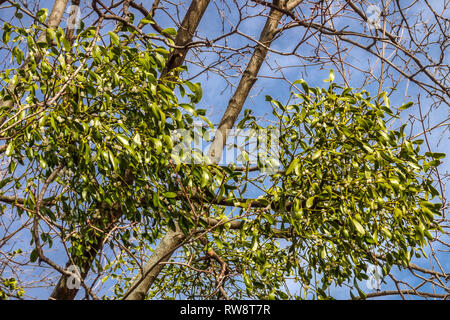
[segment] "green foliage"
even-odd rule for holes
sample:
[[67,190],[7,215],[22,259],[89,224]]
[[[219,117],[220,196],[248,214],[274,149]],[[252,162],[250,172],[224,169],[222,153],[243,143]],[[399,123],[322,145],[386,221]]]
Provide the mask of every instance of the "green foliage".
[[[267,127],[280,133],[278,158],[283,170],[267,175],[264,181],[232,166],[227,167],[171,161],[174,130],[190,128],[197,117],[212,125],[202,111],[194,108],[202,96],[201,85],[176,78],[173,74],[160,79],[169,52],[126,29],[100,36],[94,28],[82,30],[72,44],[61,29],[17,28],[4,23],[2,41],[10,46],[15,67],[0,74],[3,87],[0,98],[14,103],[0,107],[0,117],[8,119],[1,128],[1,135],[7,144],[4,154],[9,160],[8,176],[1,182],[2,191],[22,195],[24,204],[16,204],[18,215],[38,213],[50,225],[57,227],[76,263],[89,258],[87,252],[105,240],[100,236],[118,226],[114,237],[105,239],[111,249],[134,254],[149,253],[165,232],[179,227],[189,240],[177,253],[173,264],[167,265],[149,293],[149,298],[197,297],[212,298],[217,294],[215,262],[208,253],[212,248],[227,265],[225,288],[232,298],[328,298],[330,286],[353,285],[361,296],[358,282],[367,278],[368,264],[379,265],[386,276],[393,266],[406,267],[412,256],[422,249],[432,237],[431,232],[439,229],[435,219],[442,205],[434,200],[440,193],[434,188],[430,173],[445,155],[440,153],[420,153],[421,140],[411,141],[405,137],[405,124],[393,131],[387,124],[394,117],[387,96],[371,97],[368,92],[339,87],[334,81],[334,73],[330,72],[328,89],[311,87],[302,79],[293,83],[303,89],[292,93],[293,103],[284,104],[268,96],[277,124]],[[105,271],[118,281],[113,294],[121,297],[138,268],[133,258],[120,255],[103,268],[97,260],[91,264],[95,272]],[[261,129],[260,125],[250,112],[246,112],[238,128]],[[288,278],[298,281],[299,291],[290,296],[283,286]],[[44,231],[39,238],[42,244],[52,247],[54,238]],[[2,280],[3,286],[22,294],[14,280]],[[257,198],[245,198],[249,185],[260,191]],[[47,180],[47,191],[36,211],[41,189]],[[38,261],[38,250],[32,250],[30,262]],[[37,31],[46,32],[45,40],[38,42]],[[205,218],[213,218],[221,223],[213,227]],[[231,219],[242,221],[239,227],[231,227]],[[43,20],[48,12],[40,11],[36,17]],[[165,35],[174,36],[174,29],[164,29]],[[259,170],[263,170],[266,164],[259,161]],[[29,54],[26,58],[22,49],[25,45]],[[412,104],[407,103],[399,109],[408,109]],[[17,68],[26,59],[27,67]]]
[[[216,213],[218,219],[245,217],[246,223],[238,230],[229,229],[226,224],[214,230],[207,241],[237,274],[227,280],[227,292],[236,298],[248,297],[270,299],[303,298],[330,299],[330,287],[347,285],[355,290],[356,295],[364,297],[364,293],[358,286],[359,282],[369,278],[368,265],[378,265],[383,271],[383,276],[387,275],[393,266],[406,268],[412,256],[419,254],[432,238],[431,231],[440,230],[435,219],[440,213],[441,203],[433,200],[440,195],[434,187],[430,174],[444,154],[420,153],[421,140],[411,141],[406,138],[403,124],[396,130],[388,129],[388,120],[394,118],[387,98],[381,99],[385,104],[378,104],[378,97],[371,97],[368,92],[356,92],[350,88],[342,88],[332,82],[328,89],[310,87],[301,80],[303,90],[291,96],[298,102],[285,105],[267,96],[267,100],[273,104],[273,114],[278,120],[277,125],[268,128],[280,131],[280,161],[285,169],[270,176],[270,181],[258,186],[266,191],[257,199],[244,200],[232,193],[230,197],[234,202],[235,210],[225,212],[221,206],[213,205],[210,214]],[[214,276],[206,271],[211,267],[210,261],[201,259],[201,253],[205,248],[196,244],[190,244],[184,253],[180,253],[176,261],[191,261],[191,266],[206,272],[193,271],[182,265],[170,264],[148,297],[169,298],[177,295],[191,297],[214,297]],[[252,179],[247,174],[233,171],[232,165],[213,186],[216,196],[227,195],[222,185],[234,185],[234,190],[240,192]],[[298,291],[289,296],[283,286],[287,278],[298,282]],[[246,113],[247,122],[240,122],[241,127],[260,128],[257,120]]]
[[[192,123],[196,113],[193,103],[201,98],[200,86],[174,77],[158,79],[165,65],[168,52],[146,40],[143,47],[138,36],[132,40],[128,32],[109,33],[104,36],[98,35],[93,27],[79,33],[73,45],[64,36],[63,30],[46,29],[46,41],[37,43],[36,26],[26,29],[4,25],[3,42],[10,44],[10,37],[22,45],[26,44],[30,57],[29,67],[8,70],[0,76],[5,85],[0,93],[0,98],[14,101],[14,107],[2,107],[0,116],[8,119],[2,128],[2,136],[8,137],[5,155],[11,159],[9,170],[11,177],[8,185],[24,196],[26,208],[31,216],[35,209],[37,198],[35,190],[55,172],[59,172],[49,187],[54,191],[55,196],[43,200],[48,205],[40,207],[40,214],[50,221],[68,223],[64,234],[70,234],[71,245],[69,249],[73,256],[82,256],[88,247],[97,245],[99,230],[106,230],[116,218],[131,222],[146,221],[149,225],[173,223],[170,216],[160,214],[168,211],[169,201],[162,196],[173,199],[171,190],[175,188],[169,160],[172,146],[171,133],[177,129],[182,129]],[[177,87],[184,92],[184,85],[193,91],[188,101],[181,101],[190,112],[181,112],[179,97],[174,93]],[[23,62],[24,55],[18,44],[11,50],[18,65]],[[51,246],[51,237],[45,237],[41,240]],[[15,85],[13,93],[8,88],[11,83]],[[107,38],[111,40],[109,45],[102,45]],[[14,176],[16,172],[21,172],[19,176]],[[161,201],[152,201],[156,197]]]
[[[319,298],[332,283],[339,285],[353,277],[357,280],[367,279],[366,270],[369,263],[381,266],[385,276],[394,264],[405,268],[416,250],[421,250],[432,237],[429,232],[438,228],[434,220],[435,215],[440,215],[441,203],[432,203],[432,199],[439,195],[429,175],[431,169],[441,162],[432,160],[444,155],[420,154],[420,142],[406,139],[403,125],[397,130],[387,130],[386,116],[393,116],[386,95],[383,106],[376,102],[378,97],[370,97],[368,92],[355,92],[350,88],[343,89],[332,83],[328,90],[320,88],[310,88],[300,80],[304,91],[293,95],[301,102],[284,106],[280,103],[270,99],[274,105],[274,114],[279,120],[281,151],[281,161],[288,170],[272,177],[273,185],[267,194],[273,199],[279,199],[278,221],[289,226],[293,232],[293,242],[288,246],[290,255],[303,259],[293,258],[291,267],[303,284],[310,284],[312,270],[320,274],[323,282],[316,290]],[[307,268],[300,267],[303,261]]]

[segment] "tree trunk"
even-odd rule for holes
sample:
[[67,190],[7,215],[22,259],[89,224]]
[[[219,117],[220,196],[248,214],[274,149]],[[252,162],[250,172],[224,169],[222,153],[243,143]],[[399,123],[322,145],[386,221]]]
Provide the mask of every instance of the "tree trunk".
[[[70,280],[68,276],[64,274],[61,276],[50,297],[51,300],[73,300],[78,292],[78,289],[74,288],[72,289],[68,288],[67,284]],[[85,260],[77,264],[76,257],[73,262],[73,263],[80,268],[80,274],[81,279],[85,279],[90,269],[91,264],[98,252],[102,247],[102,243],[103,237],[98,237],[96,245],[91,248],[84,256]],[[68,261],[65,267],[66,271],[72,264],[72,261]]]
[[[175,40],[175,44],[178,46],[183,46],[187,44],[192,41],[195,32],[209,4],[210,0],[193,0],[187,12],[177,33]],[[182,49],[174,49],[169,56],[168,61],[162,73],[162,77],[166,75],[169,71],[173,69],[181,66],[184,62],[187,53],[190,48],[184,48]]]
[[[265,59],[270,46],[276,34],[279,23],[284,14],[281,10],[271,9],[270,13],[267,19],[264,27],[260,35],[258,43],[247,67],[242,76],[237,88],[226,109],[220,122],[213,141],[210,147],[208,155],[212,162],[217,164],[221,160],[224,147],[226,143],[228,132],[233,126],[257,78],[258,73]],[[279,6],[283,9],[289,11],[296,7],[302,0],[291,0],[287,1],[274,1],[274,5]]]
[[138,279],[134,281],[130,288],[123,298],[126,300],[144,300],[149,289],[161,271],[164,266],[163,262],[167,262],[173,253],[183,241],[185,237],[182,231],[176,230],[178,231],[168,231],[164,236],[159,244],[145,265],[141,275]]

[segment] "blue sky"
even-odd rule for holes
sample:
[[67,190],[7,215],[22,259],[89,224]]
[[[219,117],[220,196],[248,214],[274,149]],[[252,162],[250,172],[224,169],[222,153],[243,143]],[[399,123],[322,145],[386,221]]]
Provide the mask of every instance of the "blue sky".
[[[300,78],[305,79],[310,86],[328,86],[322,81],[328,77],[330,68],[337,69],[332,64],[321,66],[305,66],[305,62],[296,57],[279,55],[271,52],[260,71],[258,79],[250,96],[243,107],[252,109],[253,113],[266,119],[271,120],[271,105],[265,101],[264,95],[268,94],[284,103],[289,96],[289,84],[279,78],[281,73],[275,70],[274,66],[298,66],[290,68],[283,69],[284,76],[292,82]],[[218,123],[234,91],[221,76],[211,72],[200,75],[194,81],[202,83],[203,93],[203,98],[197,107],[207,109],[207,114],[213,123]],[[203,38],[213,39],[221,34],[220,18],[214,5],[211,3],[198,28],[199,36]],[[391,104],[396,107],[401,106],[406,102],[415,100],[420,89],[415,84],[402,79],[395,92],[390,96]],[[274,41],[271,47],[275,50],[284,51],[294,47],[297,40],[303,36],[304,28],[297,27],[286,31],[281,37]],[[433,152],[441,152],[448,153],[449,149],[448,145],[449,133],[445,126],[432,131],[428,136]],[[257,16],[242,22],[239,27],[240,31],[257,39],[265,21],[265,17]],[[348,61],[362,68],[367,67],[376,63],[377,58],[369,55],[362,50],[354,49]],[[375,95],[378,89],[378,83],[374,82],[364,85],[363,80],[363,75],[354,70],[349,79],[350,86],[356,88],[363,88]],[[444,105],[430,114],[428,127],[432,127],[449,117],[448,106]],[[402,123],[408,122],[411,116],[419,116],[419,109],[415,106],[402,112],[401,117],[393,126],[397,127]],[[235,35],[228,39],[227,45],[231,47],[239,47],[253,43],[244,37]],[[162,28],[174,27],[172,20],[166,15],[158,13],[156,19]],[[188,62],[189,70],[185,77],[190,77],[202,69]],[[229,81],[235,85],[239,80],[239,74],[236,70],[229,72]],[[11,11],[2,9],[0,13],[0,18],[4,21],[9,21],[12,16]],[[448,173],[450,166],[449,161],[445,160],[439,167],[440,173]],[[347,19],[340,25],[335,25],[336,29],[345,25],[357,28],[361,28],[356,22],[352,22]],[[431,100],[422,93],[421,100],[424,111],[431,104]],[[409,281],[409,274],[404,272],[400,273],[393,271],[397,278]],[[235,11],[226,12],[226,18],[235,24],[236,20]],[[200,57],[206,61],[213,61],[217,57],[212,54],[201,54]],[[45,299],[48,295],[47,290],[37,288],[36,295]],[[420,133],[423,129],[416,123],[412,128],[412,136]],[[448,265],[450,261],[448,255],[440,254],[442,265]],[[339,298],[348,298],[348,290],[337,290]],[[51,8],[52,1],[41,1],[40,8]],[[261,7],[249,8],[247,14],[256,14],[261,11]],[[304,55],[315,55],[311,48],[304,46]],[[422,259],[413,263],[429,267],[430,263]],[[64,264],[66,258],[59,259],[56,250],[54,256],[57,263]],[[244,69],[248,55],[241,61],[234,61]],[[342,77],[336,72],[335,82],[343,83]],[[421,6],[416,6],[408,14],[415,15]],[[379,75],[380,65],[379,61],[374,70],[374,74]],[[394,289],[393,284],[381,286],[384,289]],[[436,0],[431,2],[438,9],[441,2]],[[191,52],[188,57],[188,61],[197,59]],[[23,243],[30,241],[24,233]],[[447,189],[445,197],[450,198],[450,194]],[[142,18],[139,14],[135,14],[137,19]],[[380,1],[370,1],[377,5]],[[291,283],[293,289],[296,285]],[[391,84],[386,83],[386,88]],[[187,1],[185,8],[189,5]]]

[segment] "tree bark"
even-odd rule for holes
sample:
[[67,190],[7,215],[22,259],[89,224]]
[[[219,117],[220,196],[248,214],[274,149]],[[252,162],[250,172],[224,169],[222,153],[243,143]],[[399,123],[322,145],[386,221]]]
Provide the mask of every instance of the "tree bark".
[[[276,34],[278,25],[284,14],[281,10],[271,9],[270,13],[267,19],[264,27],[260,35],[258,43],[250,60],[244,72],[233,96],[230,100],[221,120],[213,141],[211,144],[208,154],[213,163],[219,163],[222,157],[223,150],[226,143],[228,132],[233,127],[236,120],[241,111],[246,100],[257,78],[258,73],[265,59],[271,44]],[[298,0],[280,1],[274,0],[274,5],[278,6],[287,11],[289,11],[296,7],[303,0]]]
[[71,9],[69,13],[69,16],[68,23],[65,36],[66,38],[70,43],[72,46],[75,39],[75,30],[76,28],[79,11],[80,0],[72,0],[71,2],[72,4]]
[[[66,282],[70,281],[69,276],[62,274],[50,297],[51,300],[73,300],[78,292],[78,289],[69,289]],[[103,238],[99,237],[97,244],[90,249],[89,252],[85,253],[84,258],[89,259],[79,263],[78,264],[74,258],[73,264],[70,260],[66,263],[65,270],[67,270],[72,264],[77,265],[80,269],[80,277],[84,280],[90,270],[91,263],[98,252],[102,247],[102,242]]]
[[[83,257],[74,257],[66,263],[65,269],[69,268],[72,264],[80,268],[80,276],[81,280],[85,279],[90,270],[91,265],[98,253],[102,249],[105,236],[103,236],[111,231],[115,224],[122,214],[120,207],[120,205],[117,205],[109,210],[103,209],[104,212],[109,211],[111,215],[111,221],[102,234],[94,236],[95,238],[95,242],[88,251],[84,252]],[[69,275],[63,274],[59,279],[50,297],[51,300],[73,300],[78,292],[78,288],[68,288],[67,284],[70,279]]]
[[146,263],[140,276],[133,283],[124,297],[125,300],[144,300],[148,291],[164,266],[163,262],[169,261],[171,256],[185,238],[184,233],[178,230],[174,231],[171,230],[166,233],[152,255]]
[[[210,0],[193,0],[186,14],[178,31],[175,40],[175,44],[178,46],[184,46],[191,42],[193,38],[195,32],[209,4]],[[182,49],[174,49],[169,56],[168,61],[162,73],[162,77],[166,75],[169,71],[181,66],[184,62],[187,53],[190,48],[186,47]]]

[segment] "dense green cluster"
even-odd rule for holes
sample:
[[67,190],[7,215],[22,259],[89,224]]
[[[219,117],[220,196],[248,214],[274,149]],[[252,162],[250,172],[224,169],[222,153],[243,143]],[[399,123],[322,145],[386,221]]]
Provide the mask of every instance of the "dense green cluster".
[[[437,221],[442,203],[435,200],[439,195],[433,184],[431,173],[445,155],[440,153],[420,153],[420,146],[423,141],[406,139],[405,125],[398,125],[398,129],[388,129],[396,118],[385,94],[373,97],[366,91],[359,92],[350,88],[341,88],[332,81],[328,89],[309,87],[303,79],[293,83],[302,87],[291,96],[294,103],[283,104],[269,96],[265,98],[272,103],[276,124],[265,128],[279,130],[279,154],[273,154],[281,163],[283,169],[269,176],[270,180],[257,184],[257,179],[248,173],[227,171],[225,183],[218,187],[216,198],[224,196],[235,201],[235,209],[224,213],[221,206],[212,205],[219,218],[245,216],[246,221],[238,231],[220,227],[210,236],[210,244],[236,273],[237,277],[230,276],[227,287],[234,297],[283,298],[327,298],[334,286],[349,286],[351,295],[366,296],[359,287],[361,282],[370,278],[370,265],[381,268],[383,277],[389,273],[392,266],[407,267],[412,257],[425,255],[424,248],[432,237],[431,231],[440,230]],[[165,271],[166,276],[156,287],[165,287],[164,294],[155,290],[149,295],[166,298],[178,293],[190,297],[211,295],[214,277],[206,272],[201,274],[179,265],[169,265]],[[239,126],[262,130],[259,123],[248,111]],[[242,198],[249,184],[257,185],[259,198]],[[289,296],[283,285],[290,278],[298,289]],[[202,246],[194,245],[178,259],[188,259],[192,252],[202,252]],[[208,270],[208,261],[191,264],[197,269]],[[228,184],[236,186],[230,196]],[[195,279],[188,286],[184,283],[187,279]],[[410,102],[400,109],[411,107]]]
[[[19,65],[25,57],[19,47],[26,45],[30,61],[26,69],[14,68],[0,75],[4,85],[0,98],[22,103],[1,109],[1,116],[9,118],[2,128],[1,136],[8,137],[5,155],[11,159],[8,178],[1,183],[4,190],[15,189],[25,200],[25,207],[31,216],[35,210],[37,198],[36,190],[57,170],[57,175],[48,188],[58,197],[45,197],[39,212],[51,221],[63,221],[69,225],[63,233],[70,235],[72,255],[81,255],[84,250],[95,244],[97,231],[91,225],[102,230],[115,219],[140,222],[144,220],[159,224],[163,217],[159,213],[167,211],[168,201],[158,201],[174,184],[169,163],[173,143],[171,136],[172,130],[188,127],[198,113],[192,104],[201,98],[201,87],[197,84],[183,81],[170,74],[164,78],[160,77],[168,55],[167,50],[127,32],[98,35],[93,27],[79,33],[72,45],[61,30],[46,29],[45,42],[37,42],[36,26],[26,29],[6,25],[3,32],[3,41],[17,43],[11,53]],[[152,228],[145,235],[147,239],[156,238],[160,232]],[[52,238],[43,236],[42,241],[51,244]],[[16,84],[14,92],[8,90],[10,83]],[[129,235],[128,230],[123,239],[125,243]],[[34,250],[32,260],[38,256]],[[20,215],[24,209],[18,208]],[[186,93],[187,88],[193,93]]]
[[[439,164],[444,154],[420,154],[421,140],[410,141],[404,136],[405,125],[401,125],[398,130],[389,130],[386,118],[394,118],[386,94],[372,98],[368,92],[356,92],[350,88],[342,88],[332,82],[328,89],[310,87],[302,79],[295,84],[301,84],[303,91],[293,95],[301,101],[295,104],[286,105],[267,97],[274,105],[274,114],[279,120],[281,156],[286,171],[272,177],[273,186],[267,194],[279,204],[278,221],[291,227],[294,241],[288,246],[293,258],[287,267],[295,269],[303,284],[309,284],[312,279],[312,270],[318,272],[322,278],[321,294],[332,283],[339,285],[353,277],[357,280],[367,279],[367,264],[380,265],[385,276],[393,265],[407,266],[411,258],[426,245],[426,239],[432,240],[431,230],[436,230],[435,216],[440,214],[441,203],[430,202],[440,193],[432,186],[434,182],[430,175],[432,169]],[[384,106],[378,102],[384,99]],[[304,262],[307,267],[300,267]]]
[[[173,130],[190,128],[196,117],[212,125],[194,105],[201,100],[201,85],[184,81],[169,73],[167,77],[161,77],[169,52],[128,29],[101,35],[93,27],[80,32],[72,44],[61,30],[47,29],[44,41],[37,42],[37,27],[18,28],[5,24],[2,36],[3,43],[15,44],[10,51],[18,65],[29,58],[27,67],[8,70],[0,75],[3,87],[0,98],[13,101],[14,107],[1,106],[0,117],[8,119],[0,128],[0,136],[8,143],[4,155],[10,160],[6,178],[1,182],[2,194],[23,197],[23,203],[15,203],[18,214],[39,215],[49,224],[59,228],[59,236],[67,241],[72,257],[88,258],[87,252],[104,240],[100,231],[109,232],[113,227],[128,226],[115,231],[121,240],[105,238],[110,248],[134,253],[149,252],[168,229],[178,226],[190,240],[179,250],[173,264],[167,265],[149,293],[149,297],[216,297],[216,277],[211,268],[212,260],[203,257],[212,248],[227,265],[225,287],[232,298],[327,298],[329,288],[351,283],[364,296],[357,282],[368,278],[367,269],[370,264],[380,266],[386,276],[394,265],[406,268],[412,256],[419,255],[433,231],[440,229],[435,221],[441,206],[435,199],[439,194],[430,175],[445,154],[420,152],[421,140],[409,141],[405,135],[405,124],[388,130],[394,118],[386,94],[372,98],[368,92],[338,87],[331,76],[329,89],[309,87],[303,79],[293,83],[303,88],[292,93],[293,103],[284,104],[268,96],[276,123],[264,128],[279,131],[279,153],[273,155],[281,165],[280,170],[266,174],[264,181],[245,170],[202,163],[193,164],[172,160]],[[104,268],[97,264],[96,272],[107,271],[111,276],[126,281],[116,287],[115,295],[121,296],[137,269],[134,259],[121,256]],[[247,111],[239,128],[264,129]],[[299,291],[290,296],[283,286],[288,278],[298,282]],[[51,245],[56,235],[47,229],[39,235],[43,245]],[[13,280],[2,280],[4,286],[23,294]],[[39,192],[54,173],[38,209]],[[39,258],[34,249],[29,257],[32,263]],[[241,221],[241,225],[232,227],[230,218]],[[25,45],[29,54],[26,58],[22,49]],[[215,226],[209,218],[222,222]],[[118,269],[125,270],[125,275],[118,275]],[[266,164],[258,162],[262,172]],[[186,95],[185,86],[192,92]]]

